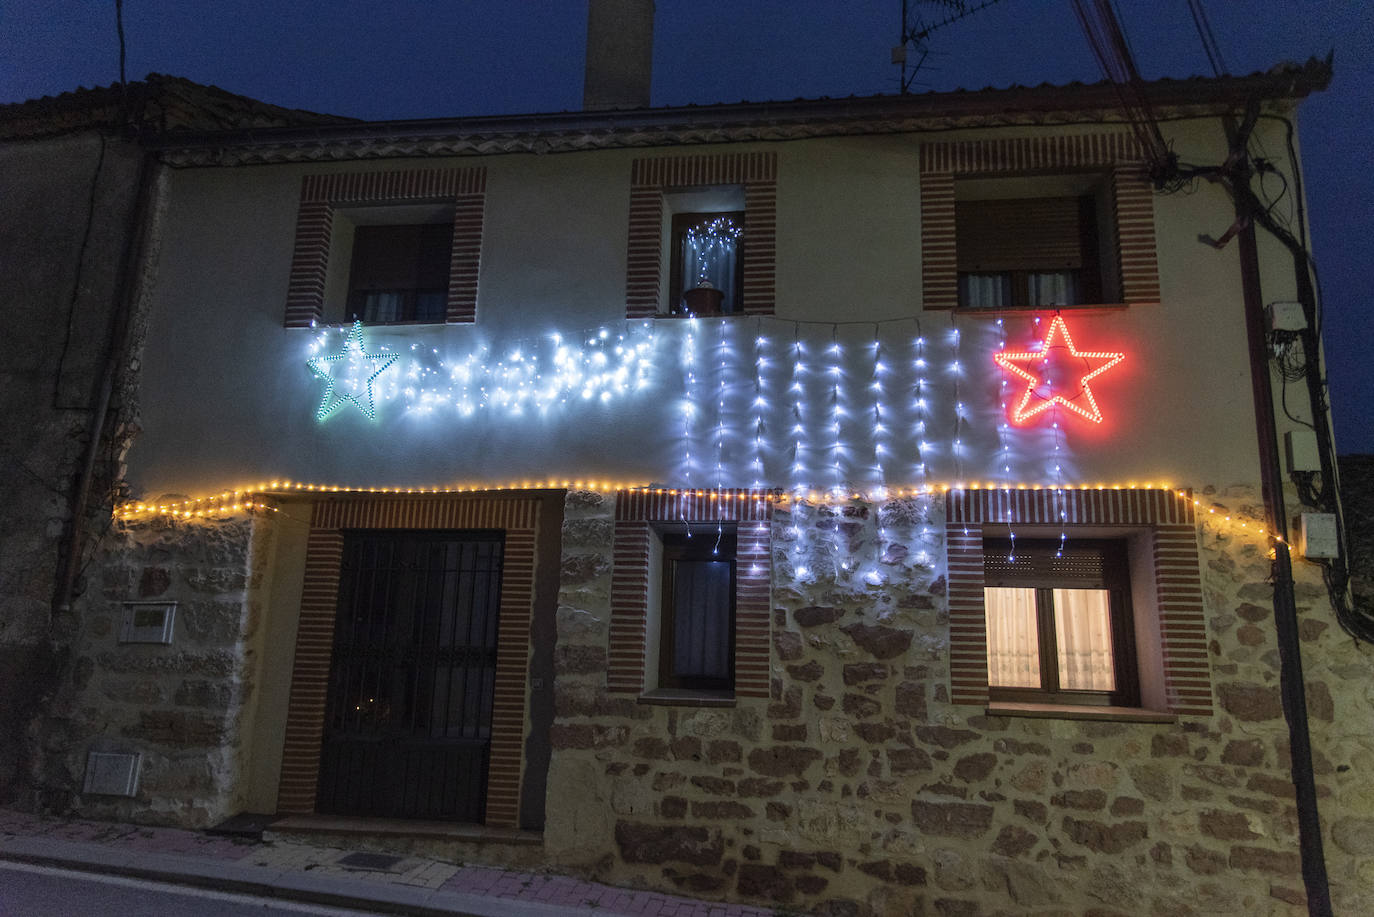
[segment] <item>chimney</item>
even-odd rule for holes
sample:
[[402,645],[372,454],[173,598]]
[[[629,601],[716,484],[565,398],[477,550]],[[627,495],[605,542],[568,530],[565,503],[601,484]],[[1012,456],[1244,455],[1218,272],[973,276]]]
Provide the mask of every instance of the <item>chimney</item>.
[[588,111],[645,108],[650,104],[654,7],[654,0],[589,0],[583,109]]

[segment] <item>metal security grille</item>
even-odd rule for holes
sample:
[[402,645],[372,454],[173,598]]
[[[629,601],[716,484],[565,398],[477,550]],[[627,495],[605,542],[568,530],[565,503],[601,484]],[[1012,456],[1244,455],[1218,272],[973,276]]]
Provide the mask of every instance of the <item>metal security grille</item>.
[[319,813],[482,822],[484,815],[496,664],[503,533],[481,531],[441,532],[346,532],[316,807]]

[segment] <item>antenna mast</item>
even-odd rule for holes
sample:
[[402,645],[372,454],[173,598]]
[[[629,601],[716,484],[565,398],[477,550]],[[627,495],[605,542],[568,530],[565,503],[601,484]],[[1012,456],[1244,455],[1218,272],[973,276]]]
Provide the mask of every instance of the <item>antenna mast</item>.
[[[918,5],[939,7],[936,20],[928,23],[923,16],[913,14],[911,0],[902,0],[902,15],[900,43],[892,48],[891,61],[900,67],[900,93],[908,93],[915,76],[925,61],[930,49],[926,40],[931,32],[949,25],[995,4],[1001,0],[981,0],[975,3],[964,0],[915,0]],[[916,57],[913,65],[909,60],[910,56]]]

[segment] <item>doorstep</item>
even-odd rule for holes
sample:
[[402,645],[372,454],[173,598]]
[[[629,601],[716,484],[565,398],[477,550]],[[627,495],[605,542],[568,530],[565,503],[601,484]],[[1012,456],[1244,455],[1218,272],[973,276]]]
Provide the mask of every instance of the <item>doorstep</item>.
[[269,834],[308,835],[403,839],[520,846],[543,846],[542,832],[455,822],[317,815],[292,815],[279,818],[267,828]]

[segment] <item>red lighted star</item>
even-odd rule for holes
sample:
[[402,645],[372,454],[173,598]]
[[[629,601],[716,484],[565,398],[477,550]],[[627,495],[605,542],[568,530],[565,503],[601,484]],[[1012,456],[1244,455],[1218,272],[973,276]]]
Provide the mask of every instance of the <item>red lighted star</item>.
[[1103,417],[1089,384],[1091,380],[1124,360],[1125,354],[1121,352],[1081,352],[1076,349],[1063,318],[1056,315],[1044,339],[1029,352],[1002,351],[993,355],[997,365],[1028,382],[1024,392],[1012,413],[1013,423],[1023,424],[1057,404],[1095,423],[1102,423]]

